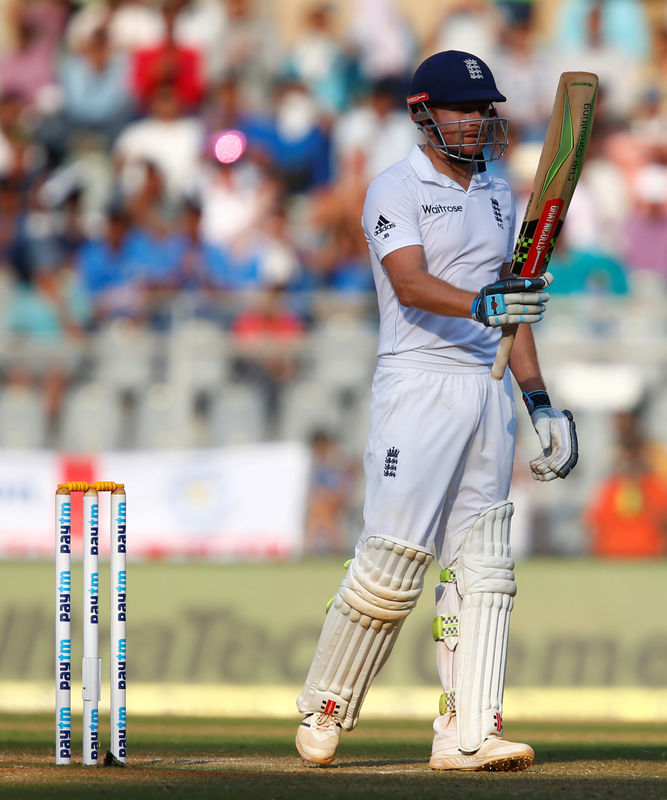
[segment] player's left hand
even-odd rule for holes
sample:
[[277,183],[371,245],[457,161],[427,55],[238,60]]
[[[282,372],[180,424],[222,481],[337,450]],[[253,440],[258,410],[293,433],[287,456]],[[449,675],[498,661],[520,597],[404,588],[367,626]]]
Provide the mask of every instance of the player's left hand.
[[546,391],[533,391],[523,395],[542,448],[542,454],[529,462],[534,480],[548,481],[558,478],[565,478],[578,462],[578,444],[575,425],[572,413],[568,410],[558,411],[552,407]]

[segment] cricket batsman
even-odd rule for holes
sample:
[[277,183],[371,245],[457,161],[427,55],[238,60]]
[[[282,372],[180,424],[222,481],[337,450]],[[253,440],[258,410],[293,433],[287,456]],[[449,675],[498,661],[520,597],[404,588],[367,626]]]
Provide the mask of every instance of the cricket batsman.
[[468,52],[444,51],[427,58],[414,73],[407,102],[410,115],[424,136],[424,143],[377,177],[368,188],[362,220],[369,248],[380,313],[378,361],[373,381],[369,436],[364,457],[366,485],[363,528],[353,558],[330,606],[297,707],[304,716],[295,736],[298,753],[311,765],[329,765],[335,758],[341,733],[355,728],[367,690],[390,654],[403,623],[419,599],[426,570],[435,557],[441,570],[433,629],[442,690],[429,765],[436,770],[523,770],[535,761],[531,746],[503,739],[503,697],[510,617],[516,591],[509,539],[513,507],[508,501],[515,446],[516,420],[510,372],[500,382],[490,376],[502,326],[520,323],[509,363],[538,436],[542,453],[529,464],[536,480],[564,479],[577,462],[577,442],[572,414],[553,409],[540,371],[531,326],[545,314],[550,273],[531,279],[507,277],[514,244],[515,208],[507,182],[487,173],[486,162],[502,157],[508,145],[508,121],[497,114],[494,104],[505,101],[487,64]]

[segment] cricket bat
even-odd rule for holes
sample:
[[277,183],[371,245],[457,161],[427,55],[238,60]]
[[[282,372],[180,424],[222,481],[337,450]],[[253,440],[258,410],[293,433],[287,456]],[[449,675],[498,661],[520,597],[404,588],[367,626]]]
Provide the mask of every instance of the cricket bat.
[[[563,72],[560,77],[550,120],[528,203],[513,254],[510,269],[512,275],[533,278],[543,274],[546,270],[583,166],[583,162],[591,131],[598,85],[598,76],[588,72]],[[504,326],[492,370],[493,379],[502,380],[508,362],[518,325]]]

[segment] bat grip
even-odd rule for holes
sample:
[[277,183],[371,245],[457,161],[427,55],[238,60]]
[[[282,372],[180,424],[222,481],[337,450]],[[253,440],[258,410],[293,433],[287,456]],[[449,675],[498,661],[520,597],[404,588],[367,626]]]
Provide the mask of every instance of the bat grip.
[[503,378],[507,364],[508,364],[518,325],[510,325],[502,327],[502,334],[495,357],[491,372],[493,378],[499,381]]

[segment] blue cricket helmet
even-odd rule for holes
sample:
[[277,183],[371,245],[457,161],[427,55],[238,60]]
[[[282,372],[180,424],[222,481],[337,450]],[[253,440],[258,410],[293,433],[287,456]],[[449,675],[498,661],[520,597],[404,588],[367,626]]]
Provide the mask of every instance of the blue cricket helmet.
[[[407,102],[411,118],[425,136],[428,144],[453,161],[476,162],[480,170],[484,169],[485,162],[495,160],[504,154],[508,146],[508,120],[498,116],[492,103],[505,101],[506,97],[499,92],[492,74],[487,64],[472,54],[462,51],[448,50],[436,54],[424,60],[413,75]],[[488,113],[471,120],[466,115],[460,120],[436,123],[430,109],[435,106],[454,106],[466,103],[488,103]],[[462,133],[463,126],[469,127],[474,124],[478,125],[476,143],[465,142]],[[457,135],[458,141],[452,141],[452,135]]]
[[432,105],[446,105],[465,102],[488,101],[489,103],[506,101],[506,97],[498,91],[492,72],[487,64],[475,55],[463,51],[449,50],[434,54],[423,61],[415,72],[411,82],[407,101],[409,106],[421,102]]

